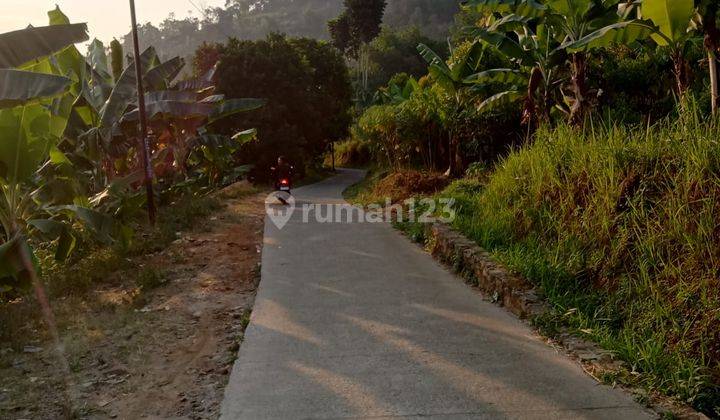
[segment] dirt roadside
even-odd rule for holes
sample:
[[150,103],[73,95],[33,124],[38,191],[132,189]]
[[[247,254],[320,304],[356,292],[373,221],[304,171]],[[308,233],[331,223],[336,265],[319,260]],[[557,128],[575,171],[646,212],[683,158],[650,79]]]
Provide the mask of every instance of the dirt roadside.
[[[190,232],[184,233],[165,251],[136,259],[138,270],[148,267],[157,268],[162,274],[161,285],[143,294],[139,300],[136,284],[115,284],[93,290],[91,299],[65,299],[53,303],[70,368],[75,414],[82,418],[173,418],[204,419],[218,416],[225,386],[253,305],[258,283],[263,234],[264,206],[263,193],[238,198],[227,198],[223,209],[200,223]],[[43,340],[41,328],[29,326],[23,333],[21,348],[0,343],[0,419],[63,418],[63,380],[59,377],[49,343]]]

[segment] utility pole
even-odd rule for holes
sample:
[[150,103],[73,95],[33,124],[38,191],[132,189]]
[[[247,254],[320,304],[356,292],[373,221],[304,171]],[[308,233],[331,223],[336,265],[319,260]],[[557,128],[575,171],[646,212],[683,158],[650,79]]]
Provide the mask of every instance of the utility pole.
[[132,33],[134,48],[134,60],[136,73],[139,116],[141,136],[141,156],[143,160],[144,168],[144,183],[146,188],[148,213],[150,224],[154,226],[156,221],[156,210],[154,198],[153,183],[153,170],[150,158],[150,149],[149,145],[145,103],[143,82],[142,77],[142,65],[140,57],[139,42],[138,38],[135,5],[134,0],[129,0],[130,5],[132,28]]

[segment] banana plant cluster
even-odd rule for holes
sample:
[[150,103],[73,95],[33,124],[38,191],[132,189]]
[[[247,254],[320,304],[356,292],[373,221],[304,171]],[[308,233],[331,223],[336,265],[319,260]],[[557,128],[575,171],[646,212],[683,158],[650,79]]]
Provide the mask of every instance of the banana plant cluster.
[[[450,163],[447,173],[452,176],[458,176],[462,174],[463,166],[463,159],[459,136],[459,131],[467,119],[473,115],[472,108],[477,99],[487,92],[486,86],[478,82],[482,79],[490,82],[503,84],[512,82],[518,78],[518,72],[507,69],[501,69],[486,71],[479,71],[486,51],[482,42],[477,40],[453,49],[451,59],[446,62],[439,55],[426,45],[420,44],[417,49],[429,66],[429,74],[439,89],[443,92],[447,103],[440,115],[442,123],[448,132],[448,151],[450,158]],[[500,96],[493,99],[498,104],[501,100]]]
[[[512,89],[501,93],[481,104],[481,108],[491,106],[502,100],[525,100],[524,116],[527,121],[534,119],[548,120],[553,109],[561,110],[571,122],[580,123],[589,109],[593,92],[589,88],[587,78],[587,56],[593,49],[606,48],[618,44],[630,44],[636,41],[646,39],[656,32],[653,22],[631,17],[635,2],[627,2],[620,0],[547,0],[542,2],[534,0],[469,0],[467,5],[489,15],[488,24],[470,29],[470,33],[485,44],[498,50],[517,66],[512,69],[498,69],[507,72],[518,72],[522,80]],[[484,77],[478,77],[477,83],[488,83]]]
[[411,99],[412,94],[421,89],[417,80],[413,77],[408,77],[404,85],[392,80],[385,87],[381,87],[375,94],[373,99],[374,105],[396,105]]
[[711,0],[468,0],[465,5],[488,15],[481,25],[469,29],[469,34],[486,45],[499,51],[516,65],[512,68],[495,70],[476,75],[475,84],[515,83],[512,88],[492,96],[480,104],[479,109],[493,109],[495,105],[511,101],[524,101],[524,121],[549,120],[551,111],[555,109],[563,112],[573,124],[582,122],[592,104],[593,93],[589,87],[587,77],[588,55],[595,49],[609,48],[614,45],[629,45],[639,42],[667,49],[672,60],[677,94],[682,98],[689,85],[689,64],[685,58],[686,50],[691,43],[698,40],[701,28],[706,34],[713,93],[713,110],[717,109],[717,83],[716,54],[720,46],[720,34],[716,25],[717,3]]
[[[118,74],[109,65],[104,45],[95,39],[90,45],[86,58],[73,45],[89,39],[86,24],[71,24],[68,18],[57,8],[48,13],[50,25],[0,34],[0,227],[0,294],[6,287],[17,287],[36,271],[30,238],[54,243],[56,260],[66,260],[77,247],[79,229],[98,241],[106,243],[129,240],[132,234],[125,221],[143,205],[143,195],[136,191],[143,177],[137,157],[138,146],[136,76],[132,62]],[[230,99],[214,94],[213,72],[198,79],[174,82],[184,67],[183,59],[175,58],[162,62],[152,47],[142,53],[143,82],[147,90],[148,117],[152,124],[154,166],[166,182],[186,181],[190,176],[205,175],[209,181],[216,182],[232,165],[231,157],[243,143],[254,139],[254,130],[243,131],[233,136],[221,136],[212,132],[212,125],[224,117],[262,107],[265,101],[258,99]]]

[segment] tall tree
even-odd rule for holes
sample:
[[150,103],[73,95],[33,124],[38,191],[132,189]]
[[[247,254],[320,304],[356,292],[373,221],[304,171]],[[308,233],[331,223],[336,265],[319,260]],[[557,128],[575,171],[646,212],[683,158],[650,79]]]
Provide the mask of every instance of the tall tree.
[[269,168],[278,155],[285,155],[301,169],[312,164],[325,151],[329,141],[345,138],[351,120],[349,112],[352,106],[352,87],[345,60],[339,52],[328,43],[307,39],[292,39],[275,33],[264,40],[252,41],[231,39],[221,50],[221,59],[217,69],[218,93],[234,96],[241,92],[246,96],[253,95],[268,99],[268,105],[263,112],[245,115],[238,120],[223,123],[221,128],[229,133],[237,132],[238,128],[252,126],[258,129],[258,142],[251,145],[242,156],[255,165],[257,177],[267,176]]
[[368,95],[369,68],[370,64],[369,59],[368,44],[380,34],[381,26],[385,9],[387,4],[386,0],[344,0],[345,9],[339,17],[328,23],[329,31],[334,45],[348,57],[356,60],[357,64],[359,77],[357,94],[359,102],[365,102]]
[[218,62],[220,58],[222,45],[210,43],[203,43],[196,51],[192,61],[193,67],[193,72],[196,77],[199,77],[209,72]]

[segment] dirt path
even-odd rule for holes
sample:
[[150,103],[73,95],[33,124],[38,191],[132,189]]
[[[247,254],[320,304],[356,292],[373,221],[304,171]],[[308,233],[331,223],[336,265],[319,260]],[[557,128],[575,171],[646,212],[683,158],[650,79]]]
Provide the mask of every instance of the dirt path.
[[[95,290],[91,302],[72,299],[54,303],[61,325],[69,325],[62,333],[75,385],[75,411],[85,418],[217,418],[224,389],[254,301],[258,279],[264,214],[263,201],[259,194],[238,199],[228,199],[226,208],[199,224],[195,231],[184,234],[163,252],[139,259],[138,268],[157,267],[162,269],[164,285],[143,294],[140,305],[134,284]],[[30,336],[21,350],[0,346],[0,418],[56,418],[61,415],[62,395],[58,390],[61,383],[53,372],[53,360],[48,345],[41,342],[34,344]]]

